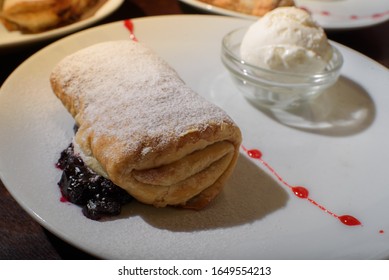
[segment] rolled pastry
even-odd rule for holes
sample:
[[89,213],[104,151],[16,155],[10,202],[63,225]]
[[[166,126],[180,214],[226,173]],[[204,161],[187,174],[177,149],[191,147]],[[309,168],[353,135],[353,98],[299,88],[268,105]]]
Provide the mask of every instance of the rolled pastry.
[[24,32],[35,33],[41,32],[50,29],[68,24],[89,16],[93,14],[106,0],[4,0],[0,16],[1,19],[8,30],[20,30]]
[[241,141],[241,132],[235,123],[223,110],[209,102],[189,88],[169,65],[151,50],[140,43],[128,40],[99,43],[79,51],[65,58],[53,69],[50,80],[54,92],[74,118],[79,128],[74,137],[75,150],[89,167],[125,190],[140,202],[160,207],[171,205],[200,209],[209,204],[219,193],[235,166]]

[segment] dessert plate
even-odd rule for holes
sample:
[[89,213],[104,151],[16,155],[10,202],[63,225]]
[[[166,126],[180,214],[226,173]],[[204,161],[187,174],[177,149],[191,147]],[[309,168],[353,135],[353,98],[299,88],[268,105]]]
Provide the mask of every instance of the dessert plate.
[[[22,207],[43,226],[64,240],[97,257],[109,259],[376,259],[389,257],[389,190],[387,180],[387,163],[389,159],[387,121],[389,117],[389,96],[384,94],[389,86],[387,69],[353,50],[336,44],[344,56],[345,62],[339,82],[329,91],[322,95],[318,106],[300,115],[301,121],[319,123],[323,126],[285,126],[282,120],[259,110],[247,102],[237,90],[220,59],[221,38],[233,29],[248,25],[250,21],[230,17],[187,15],[140,18],[127,22],[117,22],[85,30],[62,39],[41,50],[20,65],[6,81],[0,90],[0,176],[8,190]],[[119,217],[94,222],[84,217],[79,207],[62,201],[57,183],[62,173],[54,167],[59,154],[71,142],[74,121],[50,89],[49,76],[54,65],[65,56],[79,49],[101,41],[122,39],[129,40],[132,36],[151,47],[174,67],[187,84],[206,98],[225,109],[241,128],[244,140],[238,164],[224,191],[209,208],[199,212],[172,208],[158,209],[135,202],[126,206]]]
[[51,39],[65,35],[89,26],[104,18],[108,16],[118,8],[120,7],[124,0],[108,0],[94,15],[88,18],[63,27],[58,28],[44,32],[35,34],[23,34],[18,31],[9,32],[1,23],[0,25],[0,50],[23,45],[27,45],[32,43],[41,41]]
[[[387,0],[377,0],[373,1],[357,0],[295,0],[296,6],[304,8],[312,13],[313,18],[325,29],[345,29],[366,27],[378,24],[387,21],[389,18],[389,5]],[[179,0],[182,2],[205,12],[250,19],[256,20],[256,17],[210,5],[198,0]]]

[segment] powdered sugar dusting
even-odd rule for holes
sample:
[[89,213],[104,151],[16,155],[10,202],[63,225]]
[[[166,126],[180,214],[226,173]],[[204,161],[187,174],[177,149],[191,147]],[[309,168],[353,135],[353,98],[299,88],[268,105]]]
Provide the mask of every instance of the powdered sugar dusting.
[[60,73],[61,81],[66,93],[73,96],[74,103],[78,106],[83,106],[82,122],[93,124],[93,134],[98,135],[104,134],[109,137],[113,137],[122,147],[124,142],[126,149],[135,150],[142,146],[142,154],[148,154],[147,143],[154,141],[153,147],[163,146],[175,136],[179,136],[192,129],[205,130],[210,122],[220,124],[233,122],[223,110],[210,103],[186,86],[170,66],[149,49],[139,43],[128,40],[101,43],[80,51],[64,59],[54,71],[54,73]]

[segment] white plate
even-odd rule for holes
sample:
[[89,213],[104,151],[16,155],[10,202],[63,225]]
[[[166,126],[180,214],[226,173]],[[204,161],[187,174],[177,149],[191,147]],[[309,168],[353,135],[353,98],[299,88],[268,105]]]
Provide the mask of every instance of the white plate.
[[[384,22],[389,19],[389,1],[385,0],[365,1],[367,0],[295,0],[296,6],[302,7],[311,12],[315,20],[326,29],[344,29],[365,27],[378,24]],[[201,10],[212,13],[250,19],[256,19],[256,17],[244,14],[213,6],[197,0],[179,0],[182,2]]]
[[236,169],[223,192],[211,207],[199,212],[174,209],[158,209],[136,203],[128,205],[121,216],[107,221],[92,221],[83,216],[78,206],[60,202],[60,193],[56,184],[61,174],[54,166],[59,154],[70,142],[73,132],[73,120],[51,91],[48,80],[51,69],[63,57],[79,49],[101,41],[130,38],[130,34],[121,21],[80,32],[58,41],[40,51],[23,63],[6,81],[0,91],[0,175],[5,185],[21,206],[45,227],[60,237],[83,250],[102,258],[156,259],[370,259],[387,257],[389,253],[389,190],[387,182],[387,164],[389,158],[387,121],[389,117],[389,95],[384,94],[389,86],[387,69],[358,53],[338,44],[345,60],[341,81],[322,101],[335,105],[328,113],[322,113],[329,108],[319,107],[311,113],[322,115],[321,121],[325,126],[309,130],[287,127],[249,105],[237,91],[220,60],[220,42],[223,35],[233,29],[248,25],[248,21],[230,17],[194,16],[165,16],[134,19],[135,35],[139,40],[152,47],[177,70],[183,79],[196,91],[224,109],[234,118],[242,130],[245,148],[261,148],[265,160],[289,183],[307,186],[313,199],[335,213],[352,215],[362,222],[362,226],[347,226],[310,203],[293,195],[289,188],[279,182],[259,161],[249,158],[243,150]]
[[1,23],[0,25],[0,50],[18,46],[25,45],[62,36],[81,29],[91,25],[108,16],[118,8],[120,7],[124,0],[108,0],[93,16],[81,21],[76,22],[72,24],[44,32],[35,34],[23,34],[18,31],[9,32]]

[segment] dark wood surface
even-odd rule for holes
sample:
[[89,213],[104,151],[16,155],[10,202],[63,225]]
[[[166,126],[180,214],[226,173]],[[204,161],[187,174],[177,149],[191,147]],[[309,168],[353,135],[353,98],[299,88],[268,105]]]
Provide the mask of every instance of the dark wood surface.
[[[16,202],[8,192],[0,180],[0,259],[92,259],[96,258],[81,251],[58,238],[42,227],[25,212]],[[370,27],[353,30],[332,31],[327,33],[328,37],[333,40],[349,47],[365,55],[389,68],[389,21],[382,24]],[[110,16],[97,24],[102,24],[130,18],[171,14],[202,13],[175,0],[126,0],[122,6]],[[46,41],[24,48],[17,49],[6,53],[0,53],[0,84],[26,59],[37,51],[52,42]]]

